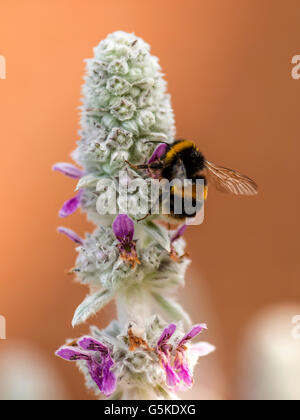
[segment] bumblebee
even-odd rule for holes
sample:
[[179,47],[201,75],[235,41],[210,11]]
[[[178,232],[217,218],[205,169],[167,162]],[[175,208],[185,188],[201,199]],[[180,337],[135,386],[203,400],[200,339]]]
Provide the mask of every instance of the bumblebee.
[[[135,166],[129,163],[131,167],[137,170],[145,170],[149,171],[150,175],[156,178],[165,179],[171,182],[176,179],[183,181],[189,179],[191,183],[189,188],[177,189],[176,186],[171,187],[169,208],[172,220],[181,223],[186,219],[195,217],[197,212],[201,206],[196,194],[196,188],[197,180],[202,180],[204,185],[203,200],[206,200],[208,192],[208,185],[212,185],[219,191],[236,195],[252,196],[258,193],[257,183],[248,177],[234,170],[216,165],[208,161],[200,151],[194,142],[187,140],[177,140],[172,144],[162,143],[160,144],[147,164]],[[180,215],[174,212],[175,201],[179,199],[184,200],[187,195],[191,196],[193,205],[197,209],[194,213],[190,214],[183,209]]]

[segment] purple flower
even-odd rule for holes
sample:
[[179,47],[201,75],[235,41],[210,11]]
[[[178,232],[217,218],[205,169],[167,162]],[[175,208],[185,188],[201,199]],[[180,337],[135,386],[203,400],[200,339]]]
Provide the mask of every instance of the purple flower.
[[186,349],[187,351],[186,343],[195,337],[199,334],[208,327],[204,324],[200,324],[193,327],[182,339],[179,343],[176,349],[176,354],[174,362],[174,367],[179,377],[188,387],[192,386],[194,381],[191,373],[189,367],[188,361],[186,355]]
[[126,215],[125,214],[121,214],[116,217],[116,218],[113,223],[113,229],[114,233],[118,240],[122,241],[123,239],[127,239],[130,241],[134,240],[133,239],[134,233],[134,223],[132,219]]
[[168,342],[173,335],[176,329],[176,324],[171,324],[165,328],[162,334],[157,343],[156,352],[162,366],[165,371],[166,375],[166,382],[169,387],[176,387],[180,381],[180,379],[175,371],[171,365],[171,356],[172,346]]
[[147,163],[149,165],[154,162],[158,161],[166,152],[168,148],[168,145],[164,143],[162,144],[161,144],[156,148],[151,157]]
[[207,329],[207,325],[205,324],[199,324],[192,327],[192,328],[182,339],[179,343],[177,348],[183,346],[189,341],[201,333],[202,331]]
[[75,197],[73,197],[64,203],[62,207],[59,212],[59,216],[62,218],[64,218],[72,214],[80,207],[82,194],[83,194],[83,190],[79,190]]
[[84,241],[72,230],[64,227],[60,227],[57,229],[59,233],[61,233],[65,235],[70,239],[76,243],[80,245],[83,245]]
[[86,361],[90,376],[96,384],[101,392],[106,396],[110,396],[116,389],[116,378],[114,374],[111,370],[114,365],[114,361],[111,357],[109,348],[91,337],[83,337],[77,341],[77,346],[73,347],[69,346],[62,346],[56,353],[56,355],[68,361],[77,361],[81,360]]
[[119,214],[116,218],[113,223],[113,231],[119,243],[117,246],[120,253],[120,257],[131,265],[132,269],[137,265],[135,264],[140,264],[137,254],[136,247],[136,242],[137,241],[133,240],[134,234],[134,223],[131,218],[124,214]]
[[[73,165],[68,163],[63,162],[61,163],[56,163],[52,168],[53,170],[58,171],[64,174],[65,175],[75,179],[80,179],[84,174],[84,172],[78,168]],[[79,208],[82,193],[81,189],[76,196],[72,198],[65,202],[59,212],[59,216],[63,218],[68,216],[72,214]]]
[[57,171],[62,173],[65,175],[75,179],[80,179],[83,175],[83,171],[71,164],[62,162],[61,163],[57,163],[51,168],[55,171]]

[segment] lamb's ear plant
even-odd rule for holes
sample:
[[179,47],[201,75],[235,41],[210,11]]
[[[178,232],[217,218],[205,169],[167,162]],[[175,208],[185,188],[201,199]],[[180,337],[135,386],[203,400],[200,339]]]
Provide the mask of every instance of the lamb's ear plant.
[[[94,58],[88,59],[83,94],[80,139],[72,156],[78,167],[68,163],[58,163],[52,168],[78,181],[75,196],[64,203],[59,213],[61,217],[69,216],[79,208],[97,225],[95,231],[82,239],[69,228],[61,227],[57,229],[76,243],[78,256],[73,271],[78,281],[89,287],[89,293],[76,309],[72,323],[74,327],[85,322],[112,300],[116,301],[119,316],[104,331],[92,326],[89,335],[67,343],[57,351],[57,355],[69,361],[76,361],[86,379],[87,386],[97,394],[114,399],[177,399],[176,391],[191,387],[193,383],[193,369],[198,359],[214,350],[213,346],[205,342],[191,343],[193,339],[206,328],[205,324],[192,325],[189,316],[175,299],[177,288],[184,286],[185,271],[189,263],[184,251],[185,243],[182,237],[185,225],[173,232],[159,223],[159,217],[150,217],[138,222],[144,214],[136,211],[142,193],[135,187],[138,179],[145,179],[145,175],[131,168],[126,162],[143,163],[155,158],[159,151],[153,142],[170,143],[174,141],[175,129],[173,113],[170,100],[157,58],[151,55],[149,46],[141,39],[132,34],[117,32],[110,35],[94,49]],[[115,190],[115,195],[109,196],[107,190],[108,181]],[[120,192],[122,186],[126,185],[128,194],[126,200]]]

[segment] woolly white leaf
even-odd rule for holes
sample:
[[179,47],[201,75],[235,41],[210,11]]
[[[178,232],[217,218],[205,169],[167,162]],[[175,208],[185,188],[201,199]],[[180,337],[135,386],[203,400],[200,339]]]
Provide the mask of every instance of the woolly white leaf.
[[151,141],[158,141],[167,142],[168,140],[168,136],[167,138],[166,134],[162,133],[153,133],[155,132],[151,133],[147,136],[149,137]]
[[191,325],[191,320],[189,316],[183,309],[180,304],[179,304],[170,298],[167,298],[155,292],[152,292],[152,295],[155,300],[161,307],[169,316],[173,321],[183,321],[185,325],[185,326],[190,327]]
[[80,189],[85,188],[97,186],[96,185],[100,178],[92,174],[90,174],[85,176],[80,179],[77,185],[76,190],[77,191]]
[[156,241],[167,251],[170,252],[171,250],[171,245],[169,236],[166,230],[162,227],[152,222],[147,221],[144,226],[148,234]]
[[73,318],[72,325],[74,327],[83,323],[89,318],[94,315],[102,308],[112,300],[114,293],[108,290],[103,290],[97,293],[86,297],[84,301],[80,304],[76,310]]

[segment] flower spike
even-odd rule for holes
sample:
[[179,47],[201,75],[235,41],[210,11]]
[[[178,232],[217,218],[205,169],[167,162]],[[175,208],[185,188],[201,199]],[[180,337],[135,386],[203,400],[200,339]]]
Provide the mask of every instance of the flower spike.
[[115,399],[178,399],[176,392],[190,387],[193,382],[193,370],[198,357],[209,354],[215,348],[207,342],[195,343],[190,343],[205,327],[202,323],[191,328],[190,317],[176,300],[175,295],[178,288],[183,286],[185,274],[189,261],[185,258],[184,224],[175,233],[166,228],[164,216],[152,214],[151,220],[140,219],[153,204],[162,201],[152,196],[152,191],[140,188],[141,182],[146,181],[147,186],[159,184],[165,167],[164,158],[175,140],[174,116],[166,84],[157,58],[151,55],[149,45],[136,35],[118,31],[110,35],[94,49],[94,56],[86,61],[86,73],[84,79],[79,138],[76,149],[72,154],[75,165],[65,162],[56,163],[52,169],[78,181],[74,196],[65,202],[59,212],[60,217],[65,218],[79,209],[87,215],[88,221],[95,224],[96,228],[82,238],[69,228],[59,226],[58,231],[76,243],[77,260],[71,272],[75,274],[78,281],[89,288],[87,295],[79,304],[75,312],[72,323],[73,327],[84,323],[112,301],[116,299],[117,319],[101,330],[94,326],[87,334],[61,347],[56,353],[58,357],[76,364],[85,377],[87,387],[96,394]]

